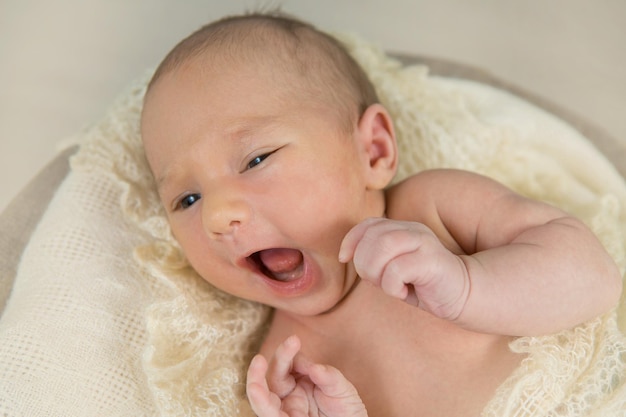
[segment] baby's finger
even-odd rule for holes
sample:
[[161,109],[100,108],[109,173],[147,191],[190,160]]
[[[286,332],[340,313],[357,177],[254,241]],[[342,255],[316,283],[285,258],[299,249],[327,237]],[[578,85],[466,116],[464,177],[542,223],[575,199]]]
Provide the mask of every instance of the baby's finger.
[[298,337],[294,335],[289,337],[282,343],[278,347],[269,365],[268,375],[267,379],[270,390],[275,393],[281,398],[283,398],[292,392],[296,385],[296,381],[292,374],[293,364],[293,360],[301,347],[301,343]]
[[408,286],[403,282],[401,278],[397,277],[390,277],[389,274],[383,274],[380,285],[383,292],[393,297],[398,299],[405,300],[408,294]]
[[415,295],[414,286],[419,276],[423,273],[422,271],[428,262],[414,252],[409,252],[396,257],[386,264],[383,272],[380,285],[382,290],[387,294],[400,299],[407,301],[410,294],[411,300],[415,304]]
[[327,396],[335,398],[344,398],[352,395],[356,395],[356,390],[353,385],[349,382],[339,370],[329,365],[313,364],[309,368],[309,377],[314,384]]
[[357,245],[371,225],[384,220],[383,218],[369,218],[355,226],[347,233],[342,242],[339,253],[339,262],[345,263],[349,261],[353,258]]
[[393,263],[395,259],[416,251],[421,244],[421,234],[418,224],[403,222],[387,221],[377,223],[370,226],[362,238],[358,243],[353,256],[353,261],[357,272],[362,278],[371,282],[377,285],[381,285],[381,280],[383,277],[383,273],[390,263]]
[[408,286],[408,292],[405,301],[408,304],[417,307],[421,307],[419,298],[418,297],[414,287],[410,286],[409,288]]
[[262,417],[281,417],[280,410],[280,399],[270,392],[265,378],[267,373],[268,365],[264,357],[260,355],[256,355],[253,359],[248,369],[246,387],[246,391],[251,407],[257,416]]
[[328,365],[314,364],[309,369],[309,377],[321,392],[315,395],[320,410],[329,414],[331,410],[334,415],[368,416],[365,407],[354,385],[337,369]]

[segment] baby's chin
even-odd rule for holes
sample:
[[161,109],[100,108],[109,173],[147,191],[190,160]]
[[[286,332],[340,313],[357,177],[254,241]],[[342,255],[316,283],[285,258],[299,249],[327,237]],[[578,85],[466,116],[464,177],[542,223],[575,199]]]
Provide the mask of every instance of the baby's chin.
[[356,276],[348,281],[348,285],[346,286],[346,290],[338,300],[329,308],[323,311],[320,315],[325,315],[330,314],[342,307],[350,301],[356,288],[360,285],[361,281],[360,277]]
[[325,316],[333,313],[339,310],[350,301],[355,290],[362,281],[355,272],[353,264],[351,262],[347,264],[341,264],[340,272],[331,281],[326,289],[317,294],[312,294],[309,300],[304,301],[291,312],[298,315],[311,317],[318,316]]

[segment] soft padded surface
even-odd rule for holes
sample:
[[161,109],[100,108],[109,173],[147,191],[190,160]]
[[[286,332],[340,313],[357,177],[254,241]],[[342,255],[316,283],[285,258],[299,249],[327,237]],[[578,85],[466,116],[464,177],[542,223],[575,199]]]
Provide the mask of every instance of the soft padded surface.
[[31,181],[13,200],[0,216],[0,260],[0,313],[1,313],[9,296],[16,275],[20,257],[42,215],[45,211],[57,188],[69,170],[67,159],[75,150],[74,146],[64,150]]
[[[269,309],[224,295],[199,279],[186,263],[172,239],[142,154],[138,125],[146,75],[115,104],[105,118],[81,137],[81,148],[72,160],[72,168],[27,245],[9,300],[0,321],[0,416],[90,415],[125,416],[148,415],[200,415],[219,416],[250,415],[243,391],[245,368],[260,339]],[[396,122],[402,158],[398,180],[419,170],[435,167],[457,167],[493,176],[525,195],[549,201],[577,214],[592,227],[623,270],[626,266],[626,186],[621,176],[584,137],[555,117],[503,91],[479,83],[429,76],[426,67],[406,68],[355,37],[344,40],[370,75]],[[574,415],[617,416],[626,408],[626,342],[617,325],[625,326],[623,308],[559,335],[520,338],[510,347],[529,356],[498,392],[483,415],[503,416]]]

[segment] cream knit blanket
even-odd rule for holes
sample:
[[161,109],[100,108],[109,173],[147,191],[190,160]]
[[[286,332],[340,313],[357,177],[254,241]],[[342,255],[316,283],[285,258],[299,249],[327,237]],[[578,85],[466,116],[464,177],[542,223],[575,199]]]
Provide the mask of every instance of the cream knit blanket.
[[[224,295],[201,280],[188,267],[172,239],[143,156],[137,127],[147,75],[117,101],[100,123],[79,136],[80,152],[72,159],[72,171],[62,185],[28,245],[10,299],[0,319],[0,416],[144,416],[227,416],[251,415],[244,396],[244,379],[246,366],[260,339],[269,309]],[[521,193],[556,204],[578,215],[591,226],[624,272],[626,265],[626,184],[607,161],[581,135],[553,116],[503,91],[475,83],[429,76],[426,67],[403,67],[372,46],[353,37],[342,38],[374,82],[382,100],[396,120],[401,159],[397,180],[422,169],[437,167],[463,168],[492,176]],[[619,309],[578,327],[552,336],[519,338],[510,348],[529,355],[484,410],[484,416],[626,416],[626,341],[620,329],[626,329],[624,302]]]

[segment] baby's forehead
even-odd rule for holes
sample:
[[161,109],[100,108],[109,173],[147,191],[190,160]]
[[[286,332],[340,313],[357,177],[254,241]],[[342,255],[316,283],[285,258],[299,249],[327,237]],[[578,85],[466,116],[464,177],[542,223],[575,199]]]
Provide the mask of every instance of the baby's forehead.
[[345,116],[352,118],[353,107],[360,107],[359,93],[352,78],[354,70],[344,64],[347,59],[341,57],[345,51],[335,45],[336,41],[330,40],[328,36],[308,27],[290,31],[282,27],[252,23],[246,21],[226,25],[218,30],[212,28],[206,33],[200,32],[181,42],[166,58],[157,71],[150,85],[149,90],[165,75],[178,72],[192,66],[203,68],[203,72],[214,74],[235,73],[250,77],[250,72],[235,71],[240,68],[258,69],[258,78],[276,87],[276,94],[283,94],[285,99],[300,100],[312,100],[334,108]]

